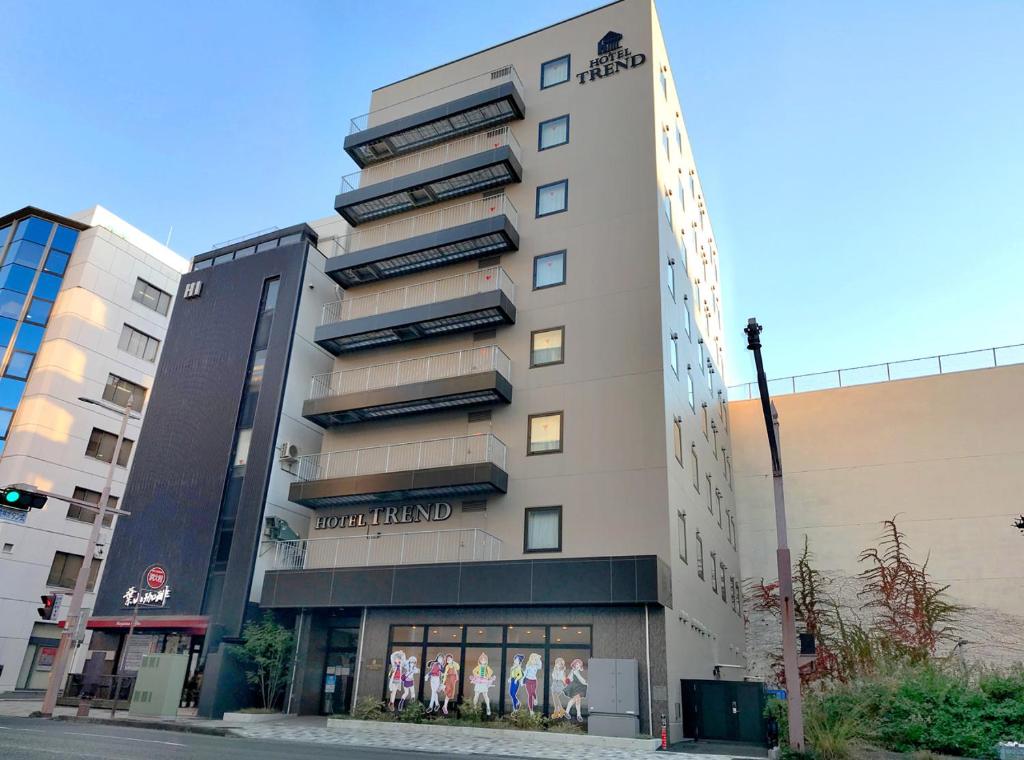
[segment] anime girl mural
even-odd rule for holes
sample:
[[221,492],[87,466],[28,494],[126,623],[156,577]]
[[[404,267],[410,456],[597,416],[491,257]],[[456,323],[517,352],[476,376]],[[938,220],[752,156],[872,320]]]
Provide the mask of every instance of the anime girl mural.
[[402,668],[402,679],[403,693],[398,708],[399,712],[403,709],[407,700],[415,698],[415,677],[421,671],[417,665],[417,658],[414,656],[410,656],[405,661]]
[[576,722],[582,722],[581,708],[583,699],[587,693],[587,682],[584,673],[584,668],[582,660],[578,658],[571,662],[565,693],[569,700],[566,712],[567,719],[572,720],[572,708],[576,707]]
[[433,660],[431,660],[428,669],[428,682],[430,689],[430,698],[426,712],[430,713],[440,708],[439,695],[441,691],[442,676],[445,663],[445,655],[440,654]]
[[564,717],[566,713],[565,712],[566,689],[568,682],[564,659],[558,656],[554,662],[550,675],[551,713],[551,718],[556,719]]
[[496,679],[493,670],[489,665],[487,653],[481,653],[477,664],[471,673],[470,678],[474,690],[473,707],[477,707],[481,698],[485,701],[486,708],[486,715],[491,716],[491,708],[489,691]]
[[441,711],[447,716],[449,702],[457,698],[459,682],[459,666],[454,657],[450,654],[445,656],[445,662],[442,677],[442,681],[444,697],[444,703]]
[[526,691],[526,703],[528,709],[532,716],[536,704],[537,694],[537,680],[538,672],[542,669],[543,665],[541,655],[537,653],[531,653],[529,656],[523,669],[523,685]]
[[388,688],[389,696],[388,700],[389,708],[393,710],[398,693],[402,688],[402,674],[406,656],[403,650],[396,650],[391,654],[390,661],[390,668],[388,678]]
[[511,665],[509,669],[508,687],[508,691],[512,707],[512,712],[517,712],[520,706],[519,691],[524,675],[522,666],[524,659],[524,655],[518,653],[513,655]]

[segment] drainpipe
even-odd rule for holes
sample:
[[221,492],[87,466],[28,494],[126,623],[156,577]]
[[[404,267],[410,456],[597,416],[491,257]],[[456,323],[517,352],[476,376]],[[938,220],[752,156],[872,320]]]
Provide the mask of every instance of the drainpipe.
[[646,603],[644,607],[645,613],[645,634],[647,682],[648,716],[648,721],[649,729],[652,735],[654,734],[653,723],[652,693],[651,678],[651,664],[650,643],[649,620],[649,607]]
[[350,712],[354,717],[358,695],[359,680],[361,673],[361,663],[363,648],[366,618],[367,616],[367,608],[363,607],[362,613],[359,636],[357,647],[355,668],[356,667],[353,683],[353,688]]
[[295,645],[293,655],[287,703],[285,713],[291,715],[294,691],[294,687],[298,664],[298,653],[301,642],[302,623],[307,614],[305,609],[301,609],[296,620]]

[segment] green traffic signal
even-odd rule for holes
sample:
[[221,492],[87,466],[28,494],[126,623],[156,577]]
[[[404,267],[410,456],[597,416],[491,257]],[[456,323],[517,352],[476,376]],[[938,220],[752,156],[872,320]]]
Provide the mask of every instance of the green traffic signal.
[[4,494],[4,500],[8,503],[14,504],[20,501],[22,496],[21,492],[15,489],[7,489]]
[[41,493],[25,488],[23,483],[0,489],[0,494],[2,494],[2,502],[5,507],[17,510],[26,511],[33,509],[42,508],[46,503],[48,497]]

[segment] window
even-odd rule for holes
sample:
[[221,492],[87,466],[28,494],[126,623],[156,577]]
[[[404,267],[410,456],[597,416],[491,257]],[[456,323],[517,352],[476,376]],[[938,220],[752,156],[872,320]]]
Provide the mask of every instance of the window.
[[[91,524],[95,522],[98,513],[90,511],[76,504],[69,504],[66,518]],[[96,491],[79,487],[75,487],[72,498],[98,505],[102,494]],[[108,509],[117,509],[118,497],[110,496],[108,500]],[[113,520],[113,514],[106,514],[102,523],[103,527],[110,527]]]
[[[682,134],[681,129],[679,124],[677,123],[675,127],[675,138],[677,146],[678,151],[682,154],[683,145],[682,138]],[[682,189],[682,186],[680,182],[680,189]]]
[[538,149],[540,151],[569,143],[569,115],[565,115],[544,121],[539,124]]
[[707,439],[709,435],[708,426],[708,410],[706,402],[702,402],[702,431],[706,439]]
[[684,563],[688,563],[688,553],[686,523],[686,513],[680,510],[677,514],[677,530],[678,556]]
[[528,421],[528,455],[557,453],[562,451],[563,413],[559,411],[534,415],[530,415]]
[[566,55],[546,62],[541,65],[541,75],[540,88],[545,89],[568,81],[570,74],[570,56]]
[[151,362],[155,361],[159,347],[160,341],[126,324],[123,327],[118,346],[122,350],[141,359]]
[[719,589],[718,579],[717,556],[716,551],[710,551],[710,561],[712,573],[712,588],[713,592],[717,593]]
[[525,510],[524,537],[524,553],[537,552],[556,552],[562,550],[562,507],[558,506],[529,508]]
[[719,566],[721,572],[720,585],[720,590],[722,601],[727,604],[726,574],[727,567],[723,561]]
[[692,336],[691,317],[689,307],[688,305],[684,304],[684,310],[683,308],[684,318],[684,328],[689,340],[692,340]]
[[670,333],[669,349],[670,367],[677,378],[678,376],[678,352],[677,337],[676,333]]
[[239,430],[233,460],[233,467],[241,467],[246,465],[251,441],[252,428],[247,428]]
[[680,465],[682,465],[683,450],[682,435],[682,425],[681,418],[676,417],[674,420],[674,450],[675,456]]
[[727,481],[728,477],[728,469],[727,465],[726,448],[721,446],[722,456],[721,458],[723,467],[723,476]]
[[666,193],[663,200],[663,210],[667,221],[671,229],[673,224],[672,207],[672,201],[671,196]]
[[[717,504],[717,513],[718,523],[720,527],[723,527],[722,502],[722,495],[719,489],[715,487],[714,491]],[[708,474],[709,489],[710,491],[711,476]]]
[[537,367],[562,363],[564,359],[563,349],[564,337],[564,326],[535,331],[531,333],[530,367]]
[[667,100],[667,88],[668,84],[666,72],[661,71],[659,75],[661,87],[663,91],[663,97]]
[[[706,350],[703,338],[698,339],[699,357],[699,368],[702,374],[706,372]],[[699,299],[698,304],[699,306]]]
[[536,216],[541,217],[567,211],[568,189],[568,180],[565,179],[538,187],[536,193]]
[[703,542],[699,530],[696,533],[695,539],[697,548],[697,575],[701,580],[705,580]]
[[[57,551],[54,556],[47,581],[48,586],[73,589],[83,562],[84,556]],[[86,590],[90,592],[94,589],[101,562],[94,560],[91,564]]]
[[674,259],[668,258],[666,266],[666,278],[669,292],[672,296],[673,300],[675,300],[675,282]]
[[687,375],[687,388],[688,400],[691,410],[695,412],[695,402],[693,381],[690,369],[688,366]]
[[[93,427],[87,446],[85,455],[105,462],[111,462],[118,437],[115,434]],[[134,442],[126,437],[122,442],[117,462],[119,466],[126,467],[129,460]]]
[[662,137],[663,141],[663,147],[665,152],[665,156],[667,160],[671,160],[670,139],[669,134],[666,127]]
[[[685,213],[686,206],[685,205],[685,198],[684,185],[681,177],[678,182],[678,187],[679,197],[682,209]],[[677,137],[679,132],[677,127]]]
[[[733,542],[733,520],[731,510],[726,510],[726,517],[727,529],[728,541],[732,546]],[[719,496],[719,501],[721,498]]]
[[707,505],[709,513],[714,514],[713,501],[713,495],[711,485],[712,481],[710,473],[705,475],[707,483],[706,494],[707,492]]
[[163,315],[167,315],[171,302],[171,296],[167,293],[138,277],[133,295],[133,300]]
[[712,447],[713,454],[716,459],[718,458],[718,432],[716,424],[712,420],[711,425],[712,434],[713,438]]
[[699,478],[699,462],[695,444],[691,444],[692,484],[699,494],[700,489]]
[[551,253],[539,255],[534,258],[533,279],[533,288],[536,290],[565,284],[565,250]]
[[145,401],[146,389],[142,386],[131,382],[113,374],[109,374],[102,398],[118,406],[125,407],[130,403],[132,409],[137,410],[141,409]]

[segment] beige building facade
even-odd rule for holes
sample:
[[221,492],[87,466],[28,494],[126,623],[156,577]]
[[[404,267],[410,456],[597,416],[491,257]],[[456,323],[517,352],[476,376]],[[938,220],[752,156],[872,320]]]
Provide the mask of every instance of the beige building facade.
[[[1022,512],[1020,495],[1024,487],[1024,404],[1020,401],[1024,364],[1018,364],[775,396],[780,422],[790,542],[796,554],[806,536],[816,566],[838,582],[837,589],[860,572],[859,552],[877,544],[883,521],[895,517],[917,563],[926,561],[936,584],[948,585],[950,598],[966,608],[957,627],[964,653],[971,659],[1000,663],[1018,662],[1024,655],[1024,596],[1020,593],[1024,568],[1019,560],[1024,536],[1012,525]],[[774,508],[767,445],[759,400],[731,402],[737,499],[741,502],[739,533],[745,577],[776,579]],[[763,674],[764,651],[777,644],[778,628],[759,619],[750,621],[751,658],[755,673]],[[985,361],[994,356],[999,364],[1024,361],[1024,352],[1020,348],[976,353]],[[953,641],[942,644],[944,654],[952,650]]]

